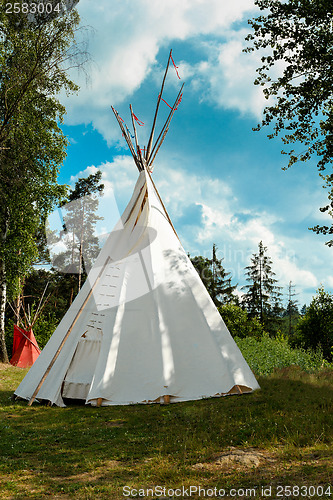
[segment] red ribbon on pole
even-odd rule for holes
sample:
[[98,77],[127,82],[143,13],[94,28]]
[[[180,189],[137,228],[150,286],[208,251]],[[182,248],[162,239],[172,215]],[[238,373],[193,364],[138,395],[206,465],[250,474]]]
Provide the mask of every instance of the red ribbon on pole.
[[175,110],[177,110],[180,103],[181,103],[183,94],[180,95],[175,107]]
[[167,103],[167,106],[171,109],[172,109],[172,105],[171,107],[161,96],[160,98],[166,105]]
[[136,121],[137,122],[139,126],[144,126],[144,122],[140,121],[133,112],[133,116]]
[[177,110],[179,105],[181,102],[183,94],[181,94],[178,99],[174,108],[168,104],[168,102],[166,102],[161,96],[160,99],[166,104],[168,105],[167,106],[171,109]]
[[170,54],[171,60],[172,62],[177,75],[180,80],[181,78],[177,70],[178,70],[178,66],[176,66],[176,65],[171,55]]
[[119,113],[115,110],[113,111],[115,111],[118,118],[124,123],[124,120],[120,117]]

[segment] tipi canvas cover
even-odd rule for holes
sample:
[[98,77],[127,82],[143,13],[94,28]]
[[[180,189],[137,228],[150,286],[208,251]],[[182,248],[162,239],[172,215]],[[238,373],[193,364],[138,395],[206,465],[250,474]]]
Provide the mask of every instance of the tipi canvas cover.
[[63,407],[65,398],[80,399],[93,405],[114,405],[161,401],[178,402],[234,393],[249,392],[259,387],[256,380],[221,318],[215,306],[180,243],[149,173],[144,169],[140,173],[133,195],[120,221],[106,242],[82,289],[39,357],[15,392],[18,397],[29,399],[35,397]]
[[39,357],[15,392],[18,397],[29,399],[29,405],[36,399],[63,406],[66,399],[84,400],[88,404],[100,406],[137,403],[186,401],[228,394],[250,392],[259,387],[251,371],[226,327],[209,295],[181,245],[162,201],[151,177],[152,164],[169,128],[170,121],[182,98],[182,86],[160,133],[153,145],[153,139],[157,116],[170,61],[175,65],[170,52],[169,58],[158,99],[152,128],[147,147],[140,150],[135,124],[136,118],[130,105],[135,144],[131,140],[132,135],[116,111],[112,108],[140,173],[131,199],[120,220],[103,247],[83,287]]

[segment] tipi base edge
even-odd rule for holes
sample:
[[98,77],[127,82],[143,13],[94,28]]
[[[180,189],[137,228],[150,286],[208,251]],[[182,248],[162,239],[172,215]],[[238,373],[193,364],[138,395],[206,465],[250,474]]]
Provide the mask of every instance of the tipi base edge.
[[[63,398],[63,406],[73,406],[84,405],[96,407],[132,405],[141,404],[158,404],[163,405],[180,402],[195,401],[206,399],[216,398],[235,395],[243,395],[253,393],[255,389],[242,385],[234,385],[229,391],[225,392],[217,393],[213,395],[209,395],[182,397],[181,398],[173,395],[163,395],[158,397],[153,400],[131,401],[114,401],[103,398],[95,398],[87,401],[79,398]],[[36,398],[34,402],[38,403],[44,406],[52,406],[55,404],[48,400]],[[12,401],[17,401],[29,399],[30,398],[24,398],[19,396],[14,393],[12,396]]]
[[157,398],[153,400],[133,401],[117,402],[111,400],[100,398],[89,400],[85,404],[97,407],[104,406],[120,406],[124,405],[147,404],[158,404],[163,405],[180,402],[195,401],[214,398],[236,395],[243,395],[253,393],[255,389],[242,385],[235,385],[227,392],[223,392],[208,396],[204,395],[197,397],[184,397],[180,398],[176,396],[170,395],[164,395]]

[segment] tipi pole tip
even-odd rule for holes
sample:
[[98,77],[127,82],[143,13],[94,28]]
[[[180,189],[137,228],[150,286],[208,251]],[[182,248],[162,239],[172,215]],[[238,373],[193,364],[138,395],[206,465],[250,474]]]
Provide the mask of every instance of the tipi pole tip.
[[125,139],[133,157],[135,163],[139,171],[141,171],[142,170],[140,162],[137,153],[135,150],[131,140],[129,136],[129,134],[125,129],[124,124],[123,126],[123,121],[113,106],[111,104],[111,108],[117,120],[123,135]]
[[137,154],[138,160],[141,165],[141,170],[145,169],[144,168],[144,161],[143,159],[141,150],[138,142],[138,138],[135,123],[134,118],[134,114],[133,109],[131,104],[129,105],[130,109],[130,110],[132,122],[134,133],[135,141],[137,150]]
[[146,157],[146,161],[149,158],[152,146],[154,133],[155,130],[157,117],[162,95],[164,88],[165,82],[169,67],[172,52],[171,48],[169,55],[164,75],[160,92],[158,98],[155,113],[152,127],[149,139],[147,146]]
[[177,108],[181,100],[182,92],[184,87],[184,83],[183,83],[178,94],[165,123],[152,149],[150,154],[147,158],[147,165],[150,166],[152,165],[161,146],[164,140],[169,128],[169,125],[173,116],[173,115]]

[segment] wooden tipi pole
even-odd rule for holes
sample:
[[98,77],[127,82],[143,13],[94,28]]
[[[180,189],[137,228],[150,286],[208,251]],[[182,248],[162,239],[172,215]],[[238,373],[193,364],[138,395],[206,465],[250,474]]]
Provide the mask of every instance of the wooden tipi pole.
[[157,196],[164,210],[166,216],[178,240],[180,241],[177,233],[173,225],[165,206],[153,180],[151,173],[149,170],[149,168],[145,168],[148,173],[149,177],[151,181]]
[[142,166],[142,171],[144,168],[144,161],[140,147],[138,141],[137,133],[134,119],[134,115],[131,103],[130,105],[130,109],[133,127],[136,145],[137,151],[137,155],[140,162]]
[[[167,119],[156,141],[149,157],[147,160],[147,165],[152,165],[157,154],[162,144],[169,129],[169,125],[176,109],[182,94],[183,86],[184,88],[184,83],[183,83],[175,101],[173,107],[172,107]],[[155,154],[154,155],[155,148],[156,150]]]
[[147,147],[146,156],[146,160],[149,158],[151,151],[153,140],[154,133],[156,125],[157,116],[161,99],[164,88],[166,78],[169,66],[172,53],[172,48],[170,51],[168,60],[162,84],[160,93],[158,97],[156,109],[151,132],[148,143]]
[[113,106],[111,106],[112,111],[113,111],[116,118],[120,127],[124,137],[132,154],[134,160],[139,171],[143,170],[142,169],[136,153],[135,151],[131,140],[121,121],[117,112]]

